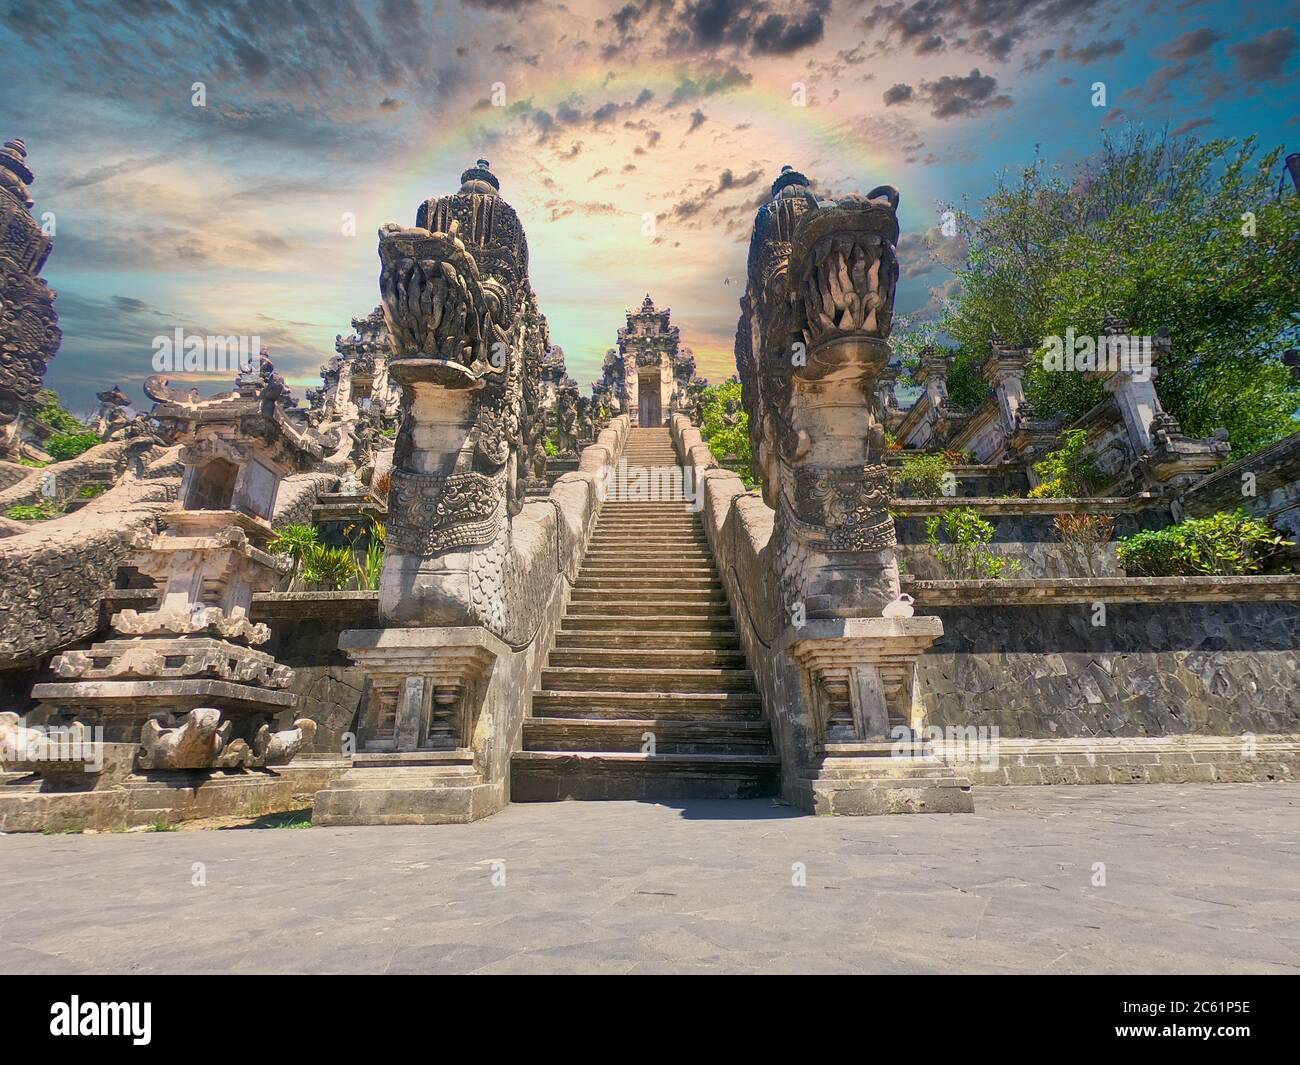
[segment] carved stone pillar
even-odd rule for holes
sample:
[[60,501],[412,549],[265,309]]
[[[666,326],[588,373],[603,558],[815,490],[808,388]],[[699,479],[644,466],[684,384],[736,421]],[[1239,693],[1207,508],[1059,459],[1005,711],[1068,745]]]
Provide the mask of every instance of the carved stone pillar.
[[1099,369],[1088,374],[1101,381],[1114,400],[1123,420],[1133,453],[1139,457],[1141,476],[1149,489],[1169,492],[1181,490],[1225,461],[1230,453],[1230,445],[1222,438],[1196,439],[1185,437],[1176,419],[1162,408],[1155,385],[1160,357],[1169,350],[1169,338],[1163,331],[1154,338],[1128,336],[1126,325],[1117,318],[1108,317],[1104,326],[1103,349],[1098,355]]
[[[900,596],[894,525],[888,510],[893,485],[885,464],[884,395],[891,385],[889,337],[897,272],[898,192],[889,186],[823,204],[811,193],[807,179],[786,167],[755,221],[736,349],[756,463],[764,476],[763,499],[774,511],[771,536],[759,557],[779,590],[786,626],[756,666],[781,750],[787,797],[816,812],[857,814],[972,809],[969,787],[933,757],[910,750],[915,659],[943,632],[939,618],[881,617]],[[946,409],[946,360],[930,357],[924,364],[927,400],[941,417]],[[894,758],[890,731],[902,728],[908,752]]]
[[237,390],[205,400],[172,391],[158,378],[146,382],[146,391],[158,401],[151,415],[184,441],[180,508],[161,515],[162,531],[141,537],[130,563],[159,587],[156,605],[147,611],[124,610],[112,617],[113,638],[57,656],[51,666],[59,681],[34,686],[38,715],[44,723],[67,726],[75,722],[101,730],[106,742],[140,749],[135,766],[141,770],[244,769],[286,764],[315,733],[315,721],[299,719],[290,730],[273,731],[274,717],[297,706],[298,697],[287,690],[294,673],[259,648],[270,636],[267,626],[249,620],[253,593],[272,589],[289,564],[267,552],[279,480],[321,458],[327,440],[313,432],[300,430],[285,417],[283,383],[266,362],[240,379]]
[[1027,349],[1008,346],[994,343],[988,356],[981,367],[981,376],[994,390],[998,403],[1003,430],[1008,440],[1015,432],[1019,423],[1019,413],[1026,403],[1023,385],[1026,369],[1032,354]]

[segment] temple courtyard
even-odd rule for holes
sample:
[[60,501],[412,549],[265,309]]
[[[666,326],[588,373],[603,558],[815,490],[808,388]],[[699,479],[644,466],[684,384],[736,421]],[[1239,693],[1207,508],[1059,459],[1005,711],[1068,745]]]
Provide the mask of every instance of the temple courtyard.
[[540,973],[872,972],[885,973],[1296,973],[1300,961],[1300,787],[1282,784],[982,788],[974,814],[856,818],[807,816],[776,800],[514,804],[485,820],[455,826],[279,828],[0,838],[0,891],[8,902],[0,929],[0,969],[9,973],[341,972]]

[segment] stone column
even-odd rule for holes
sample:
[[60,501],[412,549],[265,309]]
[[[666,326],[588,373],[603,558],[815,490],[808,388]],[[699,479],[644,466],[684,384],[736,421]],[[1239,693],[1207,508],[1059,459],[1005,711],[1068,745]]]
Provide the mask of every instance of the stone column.
[[[888,342],[897,272],[898,192],[888,185],[826,204],[816,200],[805,177],[786,167],[756,219],[749,256],[750,276],[737,333],[737,356],[756,461],[764,476],[763,499],[773,512],[771,535],[758,558],[779,591],[780,619],[763,619],[781,633],[765,645],[755,666],[781,750],[786,797],[816,812],[864,813],[971,809],[969,789],[935,759],[913,760],[910,706],[915,660],[943,631],[938,618],[910,618],[911,607],[900,599],[894,525],[888,509],[893,484],[883,460],[886,445],[881,398],[891,354]],[[941,419],[946,403],[946,360],[930,354],[922,364],[928,401]],[[902,730],[908,755],[895,758],[889,736],[895,724]]]
[[380,629],[343,632],[339,646],[367,672],[367,690],[354,769],[317,799],[316,816],[323,823],[426,823],[469,820],[498,810],[508,796],[508,737],[494,734],[505,716],[484,712],[505,686],[492,680],[501,659],[512,659],[511,643],[527,643],[531,618],[516,608],[540,609],[516,590],[511,519],[523,506],[528,464],[546,423],[540,414],[541,366],[548,341],[528,283],[526,241],[515,211],[499,196],[499,182],[482,160],[464,172],[458,193],[428,200],[419,209],[414,229],[389,224],[380,230],[381,296],[392,351],[387,373],[402,389],[402,419],[396,442],[388,505],[387,546],[379,600]]
[[1023,384],[1026,370],[1031,354],[1027,349],[1008,346],[994,343],[988,356],[981,367],[981,377],[993,387],[998,402],[1003,429],[1008,438],[1015,432],[1019,424],[1019,414],[1025,403]]

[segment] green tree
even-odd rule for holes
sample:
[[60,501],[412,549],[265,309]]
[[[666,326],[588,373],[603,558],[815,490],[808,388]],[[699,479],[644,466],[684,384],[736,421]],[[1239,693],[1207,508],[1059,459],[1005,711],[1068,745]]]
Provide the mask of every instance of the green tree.
[[[1099,153],[1067,174],[1039,159],[1012,178],[1004,178],[976,215],[957,211],[968,249],[967,263],[957,271],[961,286],[939,323],[958,345],[952,379],[984,357],[995,332],[1009,342],[1040,348],[1045,336],[1100,335],[1106,314],[1118,314],[1135,336],[1169,331],[1173,349],[1160,365],[1157,386],[1163,404],[1193,436],[1226,427],[1237,458],[1295,431],[1300,394],[1279,358],[1300,331],[1300,197],[1275,198],[1281,149],[1260,154],[1254,140],[1175,141],[1136,130],[1115,138],[1105,134]],[[1105,396],[1099,385],[1076,373],[1049,373],[1038,364],[1027,377],[1026,393],[1040,413],[1078,417]]]
[[[718,462],[734,457],[743,464],[740,474],[747,488],[753,488],[758,480],[753,470],[748,417],[742,403],[742,387],[738,379],[732,378],[719,385],[706,387],[703,392],[701,435]],[[729,412],[729,404],[735,408]]]

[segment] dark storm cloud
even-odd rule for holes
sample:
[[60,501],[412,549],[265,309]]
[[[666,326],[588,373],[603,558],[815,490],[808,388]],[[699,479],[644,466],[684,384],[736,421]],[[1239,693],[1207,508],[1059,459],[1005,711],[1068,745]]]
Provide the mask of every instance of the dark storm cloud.
[[733,48],[754,55],[789,55],[822,41],[825,30],[825,17],[831,8],[829,0],[685,0],[679,4],[648,3],[639,8],[629,5],[616,13],[613,20],[625,42],[653,7],[655,26],[667,26],[663,41],[671,52],[708,52],[723,48]]
[[906,102],[914,96],[914,89],[909,84],[899,83],[886,90],[882,97],[884,104],[888,106]]
[[899,0],[895,3],[875,4],[862,19],[864,27],[877,34],[881,43],[900,46],[918,55],[940,52],[953,47],[1000,61],[1006,60],[1021,40],[1035,33],[1054,32],[1099,13],[1107,0],[911,0]]
[[916,88],[901,83],[886,91],[883,97],[886,106],[919,101],[929,105],[933,117],[944,119],[976,114],[985,110],[1006,108],[1012,105],[1011,97],[998,92],[998,81],[994,76],[982,74],[977,67],[967,75],[961,76],[947,75],[933,81],[921,81]]

